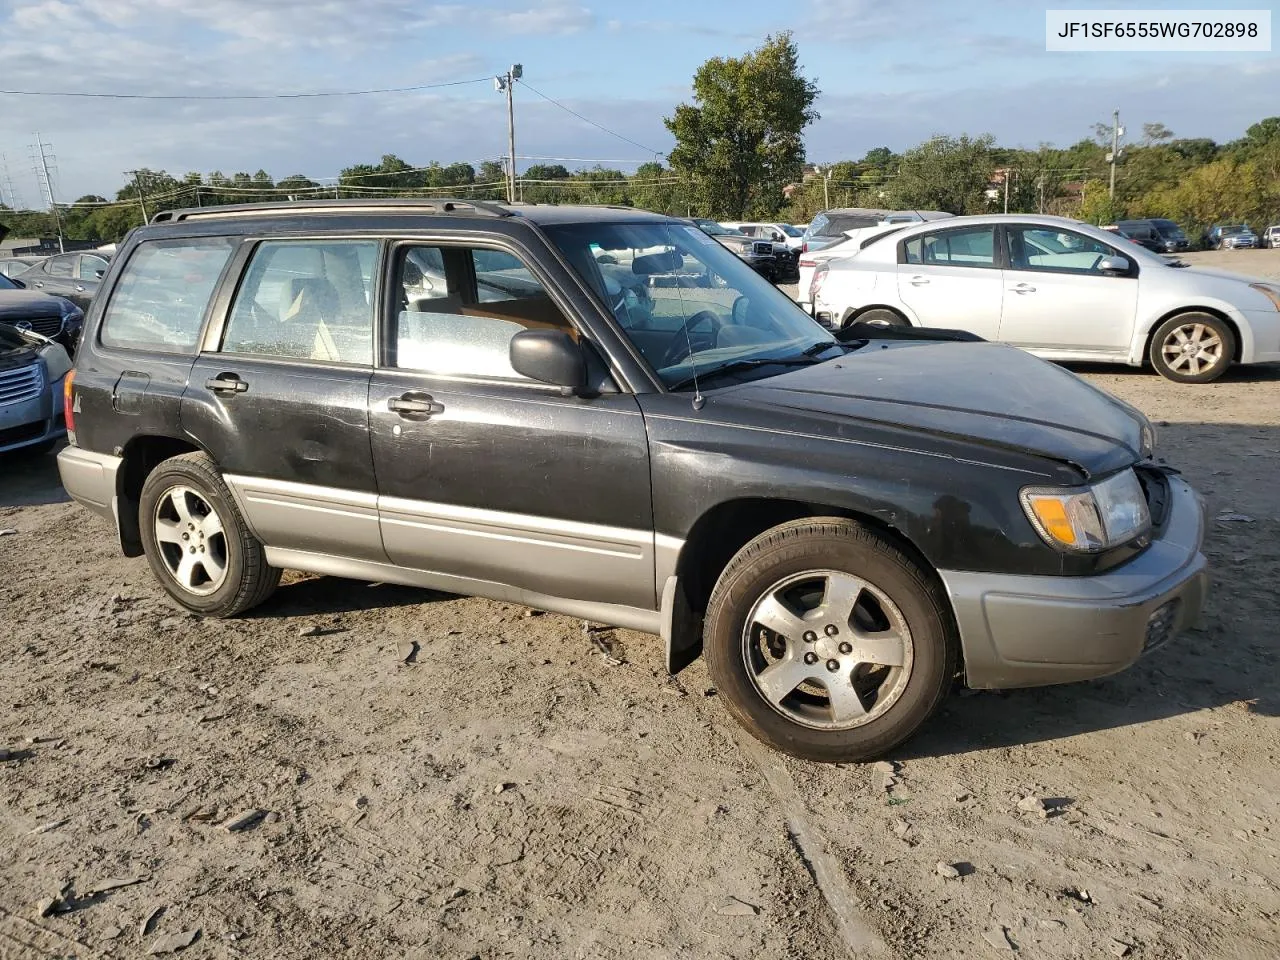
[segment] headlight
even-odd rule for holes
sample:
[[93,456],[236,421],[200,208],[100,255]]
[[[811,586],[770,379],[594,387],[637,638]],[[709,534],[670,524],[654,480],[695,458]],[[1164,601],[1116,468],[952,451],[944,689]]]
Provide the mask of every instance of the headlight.
[[1090,486],[1078,488],[1044,487],[1027,487],[1019,494],[1026,514],[1041,537],[1052,546],[1074,552],[1098,552],[1127,542],[1147,532],[1151,524],[1150,515],[1140,483],[1131,468]]
[[1251,283],[1250,287],[1266,296],[1277,310],[1280,310],[1280,287],[1275,286],[1263,283]]
[[1145,460],[1153,456],[1156,448],[1156,431],[1149,421],[1143,423],[1141,434],[1141,443],[1142,447],[1141,454]]

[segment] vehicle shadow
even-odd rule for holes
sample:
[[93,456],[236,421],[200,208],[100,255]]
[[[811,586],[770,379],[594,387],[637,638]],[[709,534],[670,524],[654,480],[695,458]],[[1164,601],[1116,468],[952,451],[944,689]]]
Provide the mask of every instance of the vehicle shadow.
[[38,455],[21,450],[0,454],[0,508],[24,506],[32,506],[68,502],[70,498],[62,487],[57,468],[56,451]]
[[285,581],[265,604],[245,614],[245,619],[274,619],[291,617],[326,616],[386,608],[405,607],[456,599],[454,595],[422,588],[386,583],[373,583],[326,576],[308,577]]
[[945,702],[938,716],[896,754],[899,758],[948,755],[1055,740],[1105,730],[1185,717],[1177,726],[1188,739],[1196,739],[1198,721],[1207,727],[1221,718],[1221,708],[1270,717],[1280,717],[1280,638],[1273,627],[1280,615],[1280,596],[1274,587],[1280,576],[1280,492],[1272,481],[1280,469],[1280,427],[1267,424],[1173,423],[1161,430],[1161,450],[1206,498],[1207,521],[1204,551],[1210,563],[1211,588],[1199,625],[1119,674],[1094,681],[1050,687],[996,692],[957,691]]

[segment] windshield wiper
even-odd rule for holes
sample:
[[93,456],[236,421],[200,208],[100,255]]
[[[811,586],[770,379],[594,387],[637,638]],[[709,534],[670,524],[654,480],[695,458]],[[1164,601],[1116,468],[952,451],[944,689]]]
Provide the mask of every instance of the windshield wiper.
[[754,358],[732,361],[721,366],[689,376],[668,387],[673,392],[694,385],[699,381],[725,374],[743,371],[769,365],[798,366],[817,364],[821,362],[810,356],[783,358]]
[[831,340],[827,341],[816,342],[803,350],[802,355],[809,357],[814,357],[820,354],[829,348],[842,346],[838,341]]

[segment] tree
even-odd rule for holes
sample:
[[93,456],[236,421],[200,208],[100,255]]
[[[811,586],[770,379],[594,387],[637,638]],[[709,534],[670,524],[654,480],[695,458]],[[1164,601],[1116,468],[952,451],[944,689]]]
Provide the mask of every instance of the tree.
[[797,50],[790,33],[782,33],[740,58],[714,58],[705,62],[693,76],[694,104],[680,104],[664,122],[677,141],[669,157],[672,168],[691,180],[696,203],[701,212],[726,219],[775,215],[785,203],[783,188],[800,177],[805,157],[802,133],[819,115],[812,107],[819,93],[815,84],[801,74]]
[[1158,122],[1151,122],[1142,124],[1143,136],[1142,141],[1144,145],[1149,146],[1173,139],[1174,135],[1172,131],[1163,124]]
[[891,185],[890,194],[901,209],[932,209],[958,214],[983,212],[989,208],[985,193],[991,181],[994,168],[992,149],[994,137],[988,134],[974,138],[964,135],[958,137],[938,136],[903,154],[898,175]]

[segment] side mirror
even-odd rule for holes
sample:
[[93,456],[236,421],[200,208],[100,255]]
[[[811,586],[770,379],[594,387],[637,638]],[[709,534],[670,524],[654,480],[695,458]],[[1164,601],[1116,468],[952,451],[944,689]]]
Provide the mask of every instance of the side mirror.
[[1116,255],[1103,257],[1098,263],[1097,270],[1103,274],[1114,275],[1122,275],[1127,274],[1131,271],[1132,265],[1130,261],[1125,257]]
[[101,280],[105,274],[105,270],[101,269],[95,270],[95,279]]
[[582,392],[586,388],[587,376],[586,359],[577,342],[566,331],[550,329],[530,329],[516,334],[510,342],[509,359],[512,368],[521,375],[536,381],[560,386],[565,396]]

